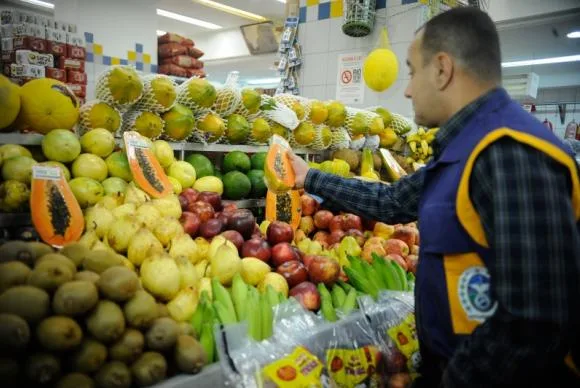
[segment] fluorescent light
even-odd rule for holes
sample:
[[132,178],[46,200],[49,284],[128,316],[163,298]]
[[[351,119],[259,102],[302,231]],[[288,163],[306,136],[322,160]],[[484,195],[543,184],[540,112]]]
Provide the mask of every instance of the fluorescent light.
[[156,30],[156,32],[157,36],[161,36],[166,34],[168,32],[161,30]]
[[286,0],[276,0],[282,3],[286,3]]
[[577,31],[573,31],[567,34],[567,37],[571,39],[580,38],[580,30],[575,30]]
[[53,3],[45,2],[47,1],[33,0],[21,0],[21,2],[23,2],[38,6],[51,9],[54,9],[55,5]]
[[269,20],[262,16],[246,11],[223,4],[210,0],[192,0],[193,2],[209,7],[213,8],[217,10],[235,15],[244,18],[251,20],[261,22]]
[[156,9],[157,15],[162,16],[190,24],[209,29],[214,30],[221,29],[222,27],[218,25],[208,22],[193,18],[161,9]]
[[572,55],[570,56],[555,57],[540,59],[528,60],[508,62],[503,62],[502,67],[506,68],[527,66],[538,65],[550,64],[563,63],[575,62],[580,61],[580,55]]
[[246,84],[251,85],[257,85],[272,84],[276,84],[280,82],[281,78],[277,77],[279,78],[269,78],[255,79],[251,79],[246,81]]

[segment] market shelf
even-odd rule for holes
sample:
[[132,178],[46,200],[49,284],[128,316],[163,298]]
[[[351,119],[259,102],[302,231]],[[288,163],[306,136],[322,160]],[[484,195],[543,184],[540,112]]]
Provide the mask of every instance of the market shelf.
[[25,226],[31,226],[32,222],[30,213],[0,213],[0,228],[20,227]]
[[[186,151],[209,152],[214,152],[218,153],[229,152],[235,150],[250,153],[265,152],[268,150],[268,146],[235,145],[223,144],[208,144],[181,142],[169,142],[169,143],[175,151]],[[38,145],[40,145],[43,135],[37,134],[7,133],[0,133],[0,144]],[[297,148],[292,150],[297,154],[306,155],[324,155],[326,151],[320,151],[308,149]],[[122,139],[118,137],[117,142],[118,145],[122,145]]]

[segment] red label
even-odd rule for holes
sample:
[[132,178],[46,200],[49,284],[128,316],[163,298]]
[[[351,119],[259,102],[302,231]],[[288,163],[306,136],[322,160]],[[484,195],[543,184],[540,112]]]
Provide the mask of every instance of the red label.
[[46,68],[46,77],[49,78],[55,79],[66,83],[67,81],[66,71],[62,69],[54,68]]
[[67,45],[67,57],[75,59],[79,59],[84,60],[86,57],[86,51],[84,47],[73,46],[71,45]]
[[61,56],[66,54],[66,44],[57,42],[49,41],[48,42],[48,52],[56,56]]
[[67,72],[67,77],[68,83],[73,84],[87,85],[87,74],[83,72],[70,69],[68,69]]
[[79,71],[84,72],[85,68],[85,61],[77,59],[67,58],[63,57],[59,57],[59,68],[64,69],[70,69]]

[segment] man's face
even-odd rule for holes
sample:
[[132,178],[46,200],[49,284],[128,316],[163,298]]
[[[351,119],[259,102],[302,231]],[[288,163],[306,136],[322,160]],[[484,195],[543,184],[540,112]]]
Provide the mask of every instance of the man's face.
[[415,122],[420,125],[430,128],[439,126],[438,118],[439,114],[438,103],[440,97],[436,86],[433,66],[430,60],[425,62],[421,48],[423,32],[421,31],[416,36],[408,50],[407,64],[409,68],[409,73],[410,79],[404,95],[412,100],[415,116]]

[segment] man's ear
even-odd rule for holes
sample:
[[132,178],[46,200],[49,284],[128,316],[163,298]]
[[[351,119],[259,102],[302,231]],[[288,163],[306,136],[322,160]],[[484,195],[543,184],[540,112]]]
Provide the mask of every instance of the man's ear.
[[435,86],[440,90],[444,90],[450,83],[454,75],[454,63],[451,57],[446,53],[442,52],[436,54],[433,58],[433,64],[435,80]]

